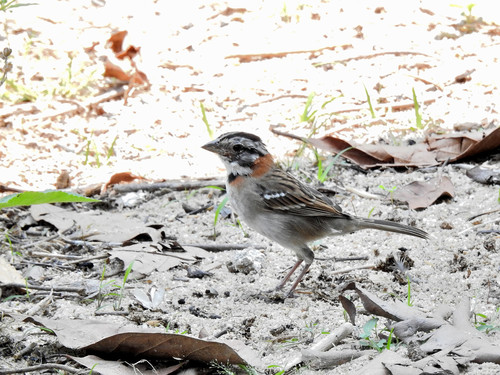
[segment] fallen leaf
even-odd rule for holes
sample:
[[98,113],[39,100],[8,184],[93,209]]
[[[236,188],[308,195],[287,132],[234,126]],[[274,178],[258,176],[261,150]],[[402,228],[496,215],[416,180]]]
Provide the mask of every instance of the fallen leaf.
[[321,138],[302,138],[295,135],[279,131],[272,127],[274,134],[282,135],[308,143],[318,148],[337,154],[341,153],[343,157],[364,168],[370,168],[384,166],[412,166],[419,167],[437,165],[445,161],[453,162],[481,154],[485,154],[500,148],[500,127],[489,132],[472,132],[464,134],[456,134],[428,137],[424,143],[408,146],[368,145],[361,145],[332,136],[325,136]]
[[113,33],[111,37],[108,39],[107,44],[110,44],[110,48],[112,49],[114,53],[118,53],[123,50],[122,49],[123,41],[125,37],[128,33],[127,31],[120,31]]
[[[13,283],[18,284],[25,284],[25,280],[23,276],[3,257],[0,257],[0,284],[9,284]],[[1,289],[0,294],[1,296]]]
[[56,183],[55,185],[57,190],[69,188],[71,184],[71,179],[68,171],[63,169],[57,178]]
[[466,175],[473,180],[480,183],[485,184],[500,184],[500,169],[493,169],[485,168],[478,166],[474,167],[474,168],[467,170]]
[[208,364],[214,361],[222,363],[241,364],[246,364],[246,361],[241,358],[235,351],[225,344],[212,341],[207,341],[183,335],[159,333],[126,332],[107,337],[99,341],[85,347],[81,348],[95,354],[97,353],[102,356],[108,358],[134,358],[163,359],[174,358],[186,360],[191,360],[203,362]]
[[145,180],[143,177],[134,175],[130,172],[121,172],[119,173],[115,173],[104,186],[102,191],[104,192],[111,186],[117,184],[130,183],[136,180]]
[[225,343],[213,341],[207,341],[183,335],[160,333],[158,329],[133,326],[128,327],[106,321],[67,319],[58,320],[35,316],[31,317],[22,316],[24,322],[30,322],[48,328],[54,332],[61,344],[70,349],[84,350],[92,354],[108,359],[160,359],[164,360],[169,358],[192,360],[207,363],[214,361],[222,363],[241,364],[247,363],[238,353]]
[[127,73],[124,72],[119,66],[112,63],[108,60],[106,60],[105,65],[105,70],[103,74],[104,77],[116,78],[116,79],[127,82],[130,80],[131,75]]
[[354,325],[355,325],[356,310],[355,306],[353,302],[342,295],[339,295],[339,299],[342,305],[342,306],[347,313],[349,317],[350,322]]
[[120,52],[115,55],[119,60],[122,60],[127,57],[128,58],[131,60],[140,52],[140,47],[129,46],[126,50]]
[[451,181],[448,177],[444,176],[442,177],[436,177],[428,181],[416,181],[396,190],[393,194],[393,199],[400,201],[407,202],[410,209],[425,208],[432,204],[441,197],[454,197],[454,187]]
[[439,136],[434,136],[427,139],[427,142],[429,146],[429,151],[436,153],[436,160],[440,162],[448,160],[452,162],[493,151],[500,147],[500,127],[488,133],[484,131],[480,131],[463,134],[451,134]]

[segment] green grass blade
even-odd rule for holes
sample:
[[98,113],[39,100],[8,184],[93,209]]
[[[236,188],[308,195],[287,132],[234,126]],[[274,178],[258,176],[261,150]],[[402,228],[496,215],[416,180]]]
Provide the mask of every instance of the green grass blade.
[[417,129],[423,129],[422,120],[422,118],[419,110],[420,108],[420,107],[417,100],[416,94],[414,88],[412,88],[413,100],[415,113],[416,121],[416,125]]
[[112,155],[113,155],[114,151],[114,147],[116,143],[118,136],[119,135],[116,135],[113,140],[109,148],[106,156],[106,160],[109,160]]
[[332,160],[327,166],[324,170],[319,179],[323,183],[326,179],[330,170],[336,163],[339,157],[344,153],[349,150],[353,148],[351,145],[350,147],[348,147],[336,154],[334,158]]
[[367,100],[371,114],[372,118],[376,118],[375,112],[371,102],[371,99],[367,89],[365,85],[364,86],[363,84],[367,99]]
[[21,206],[28,206],[36,204],[56,203],[75,202],[100,202],[99,200],[86,197],[78,194],[61,191],[53,191],[35,192],[29,191],[20,193],[13,194],[0,198],[0,209],[3,208]]
[[218,217],[219,217],[221,211],[227,203],[229,199],[229,198],[227,195],[219,204],[216,209],[215,214],[214,223],[214,227],[215,227],[218,221]]
[[203,121],[205,125],[210,138],[211,139],[213,139],[213,132],[211,127],[207,119],[206,114],[205,108],[203,103],[201,101],[200,103],[200,107],[202,114],[202,121]]
[[314,120],[314,115],[315,115],[317,111],[309,112],[311,111],[312,103],[313,99],[316,94],[313,91],[308,97],[305,105],[304,110],[300,117],[300,122],[309,122]]

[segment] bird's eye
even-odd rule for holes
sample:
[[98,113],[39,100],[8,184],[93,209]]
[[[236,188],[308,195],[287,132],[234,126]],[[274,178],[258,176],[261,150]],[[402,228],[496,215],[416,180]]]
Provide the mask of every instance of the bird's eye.
[[232,151],[238,152],[238,153],[242,151],[244,147],[243,146],[239,144],[234,144],[236,145],[233,145],[232,149],[234,150]]

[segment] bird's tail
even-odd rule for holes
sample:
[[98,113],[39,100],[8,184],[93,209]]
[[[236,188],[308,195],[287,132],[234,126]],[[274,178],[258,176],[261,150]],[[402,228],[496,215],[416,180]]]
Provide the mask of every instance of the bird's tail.
[[358,229],[374,229],[381,230],[403,234],[409,235],[425,239],[429,239],[429,235],[424,231],[417,228],[406,225],[384,220],[371,219],[363,218],[355,218],[358,220],[357,225]]

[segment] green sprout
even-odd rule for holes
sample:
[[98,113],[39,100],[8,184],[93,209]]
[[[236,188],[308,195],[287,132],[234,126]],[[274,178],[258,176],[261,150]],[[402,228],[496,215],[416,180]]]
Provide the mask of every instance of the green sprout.
[[367,89],[365,85],[364,86],[363,84],[367,99],[367,100],[369,107],[372,118],[376,118],[375,112],[371,102],[371,99]]
[[416,125],[417,129],[423,129],[422,121],[422,117],[419,110],[420,108],[420,107],[418,103],[416,95],[415,90],[416,89],[412,88],[413,100],[415,113],[416,121]]
[[394,205],[393,197],[394,193],[397,188],[397,186],[393,186],[393,187],[389,189],[384,186],[382,184],[378,187],[387,192],[389,192],[392,205],[393,203]]
[[204,123],[206,127],[210,139],[213,139],[214,135],[212,128],[210,125],[206,116],[206,113],[204,105],[201,101],[200,103],[200,107],[202,114],[202,120]]

